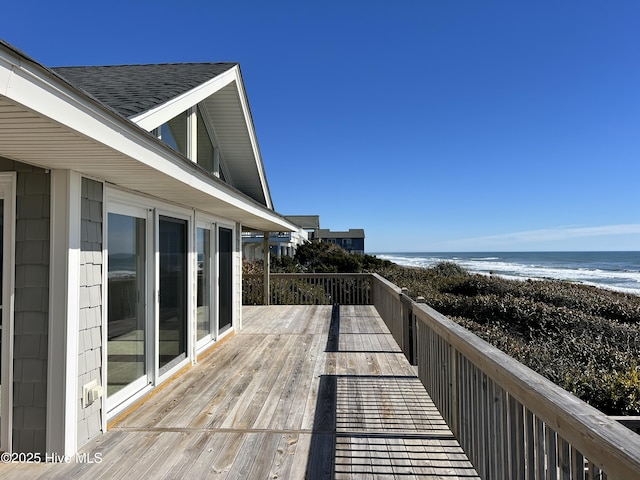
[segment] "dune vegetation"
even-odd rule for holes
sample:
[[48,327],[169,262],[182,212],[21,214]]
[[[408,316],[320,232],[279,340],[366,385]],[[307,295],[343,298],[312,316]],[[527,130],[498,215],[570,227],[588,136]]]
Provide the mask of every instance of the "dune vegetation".
[[640,297],[590,286],[553,280],[509,280],[495,276],[471,274],[453,262],[444,262],[427,269],[402,267],[369,255],[350,255],[334,245],[315,243],[299,248],[295,258],[274,259],[271,266],[274,272],[375,272],[399,286],[408,288],[410,297],[423,296],[430,306],[470,330],[483,339],[605,413],[611,415],[640,415]]
[[584,285],[552,280],[535,280],[521,281],[468,273],[455,264],[443,263],[427,269],[405,268],[393,265],[376,271],[399,286],[407,287],[411,297],[423,296],[430,306],[470,330],[483,339],[605,413],[611,415],[640,415],[640,297]]

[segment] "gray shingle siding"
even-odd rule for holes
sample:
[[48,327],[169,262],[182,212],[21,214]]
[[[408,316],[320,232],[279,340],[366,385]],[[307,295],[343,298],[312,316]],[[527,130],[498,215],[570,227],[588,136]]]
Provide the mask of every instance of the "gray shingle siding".
[[15,233],[16,237],[14,335],[13,449],[18,452],[46,453],[46,425],[49,281],[50,175],[42,169],[0,157],[0,171],[17,171]]
[[83,177],[81,195],[81,249],[80,272],[80,299],[78,375],[78,394],[77,398],[78,414],[77,436],[79,448],[101,431],[102,419],[101,402],[97,401],[86,407],[82,407],[82,386],[94,379],[102,385],[102,328],[103,250],[102,238],[103,220],[103,184]]

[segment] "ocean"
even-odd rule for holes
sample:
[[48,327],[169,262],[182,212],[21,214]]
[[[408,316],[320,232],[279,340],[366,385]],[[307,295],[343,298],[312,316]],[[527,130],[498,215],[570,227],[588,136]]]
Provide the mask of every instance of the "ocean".
[[373,253],[376,257],[388,260],[403,266],[428,267],[442,261],[454,261],[471,273],[492,274],[515,279],[555,279],[580,283],[640,295],[640,250],[631,252],[513,252],[417,253]]

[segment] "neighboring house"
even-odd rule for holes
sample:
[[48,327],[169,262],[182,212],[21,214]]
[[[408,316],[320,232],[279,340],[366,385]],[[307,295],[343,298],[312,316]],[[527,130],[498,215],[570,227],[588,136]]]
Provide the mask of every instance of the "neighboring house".
[[[294,256],[298,246],[308,241],[308,236],[306,231],[301,228],[293,232],[270,232],[269,237],[269,250],[271,254],[277,257],[286,256],[292,257]],[[251,262],[260,260],[264,260],[264,233],[258,232],[242,232],[242,248],[243,258]]]
[[312,241],[317,238],[317,233],[320,228],[320,220],[318,215],[298,215],[294,216],[290,215],[286,215],[285,217],[294,224],[298,225],[307,232],[308,236],[308,240]]
[[199,354],[221,337],[241,327],[241,231],[288,232],[299,228],[274,211],[239,66],[234,63],[182,64],[47,68],[0,40],[0,210],[2,249],[2,309],[0,450],[71,455],[106,428],[107,421],[197,359]]
[[320,229],[318,232],[318,238],[322,241],[339,245],[350,253],[355,253],[364,254],[364,240],[365,238],[364,229],[349,229],[349,232],[341,231],[333,232],[327,229]]
[[[285,256],[293,257],[294,256],[298,246],[314,239],[315,233],[319,228],[319,216],[284,216],[287,220],[298,226],[297,230],[292,232],[271,232],[269,236],[269,245],[270,253],[278,257]],[[256,261],[264,259],[264,232],[243,232],[242,236],[243,246],[243,258],[249,261]]]

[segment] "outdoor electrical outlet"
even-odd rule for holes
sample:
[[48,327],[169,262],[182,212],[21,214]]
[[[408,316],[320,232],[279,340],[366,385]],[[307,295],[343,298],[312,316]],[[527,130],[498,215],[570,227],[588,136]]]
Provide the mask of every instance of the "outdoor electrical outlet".
[[88,406],[93,403],[103,395],[103,387],[98,385],[96,380],[94,380],[84,385],[83,386],[83,391],[82,398],[83,408]]

